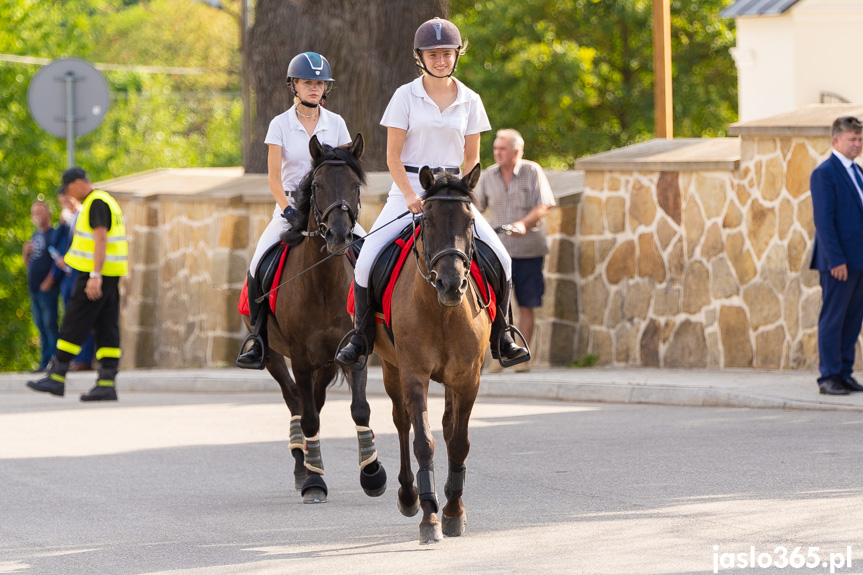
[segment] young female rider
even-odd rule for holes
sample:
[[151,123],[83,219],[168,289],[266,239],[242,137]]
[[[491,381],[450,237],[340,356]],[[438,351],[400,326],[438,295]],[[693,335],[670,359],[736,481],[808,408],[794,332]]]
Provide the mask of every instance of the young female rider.
[[[295,212],[294,192],[307,172],[311,169],[309,142],[313,134],[322,143],[335,147],[350,143],[351,139],[344,120],[338,115],[321,107],[333,81],[330,66],[326,58],[314,52],[306,52],[293,57],[287,71],[287,82],[294,95],[294,105],[271,121],[265,141],[269,148],[268,159],[268,182],[271,193],[277,204],[272,219],[259,240],[248,271],[248,288],[250,316],[254,332],[262,334],[262,339],[250,335],[243,343],[237,364],[241,368],[262,369],[265,356],[264,348],[268,301],[258,304],[253,301],[261,295],[254,279],[257,267],[264,254],[279,241],[281,233],[289,228],[287,218]],[[241,353],[250,340],[251,345],[247,352]]]
[[[387,129],[387,163],[393,182],[386,204],[366,238],[355,268],[354,291],[356,310],[355,321],[358,331],[336,357],[337,363],[349,367],[358,365],[361,356],[371,354],[376,322],[366,321],[365,335],[369,343],[367,350],[358,328],[367,310],[367,290],[370,271],[380,250],[395,238],[409,222],[409,214],[393,222],[397,216],[407,211],[414,215],[422,212],[422,188],[419,183],[419,168],[427,165],[437,172],[444,171],[457,174],[462,163],[467,173],[479,162],[480,133],[491,129],[481,98],[453,76],[458,58],[462,52],[461,36],[456,26],[447,20],[436,18],[422,24],[416,31],[414,45],[415,58],[421,70],[420,77],[398,89],[390,101],[381,122]],[[515,344],[508,333],[504,310],[508,308],[511,274],[511,259],[492,228],[474,206],[473,211],[477,236],[489,243],[498,256],[506,272],[507,286],[497,303],[499,309],[492,327],[491,338],[493,354],[497,355],[496,343],[501,336],[501,359],[526,361],[529,357],[528,350]]]

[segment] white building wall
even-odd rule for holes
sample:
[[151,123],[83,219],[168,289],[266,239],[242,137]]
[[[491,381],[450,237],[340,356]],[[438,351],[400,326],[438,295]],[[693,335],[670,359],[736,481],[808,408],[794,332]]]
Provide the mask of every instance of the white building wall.
[[863,51],[863,0],[802,0],[782,15],[742,17],[736,19],[737,46],[732,52],[738,69],[739,121],[749,121],[794,110],[803,106],[821,102],[822,93],[828,92],[837,95],[850,102],[863,102],[863,72],[857,64]]
[[795,110],[795,73],[794,38],[790,16],[783,16],[738,18],[736,22],[737,30],[737,46],[732,53],[738,69],[739,121],[748,121]]
[[863,73],[858,64],[863,48],[863,0],[808,0],[798,4],[791,12],[795,42],[794,50],[796,63],[795,96],[796,107],[820,102],[822,93],[829,92],[840,96],[849,102],[863,102]]

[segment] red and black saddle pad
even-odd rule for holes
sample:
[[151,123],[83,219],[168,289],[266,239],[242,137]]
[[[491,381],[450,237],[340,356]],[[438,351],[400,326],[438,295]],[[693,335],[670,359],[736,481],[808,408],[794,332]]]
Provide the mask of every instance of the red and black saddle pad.
[[[282,243],[277,243],[265,253],[258,265],[254,280],[261,283],[260,293],[265,293],[280,283],[284,266],[289,249],[289,245]],[[248,297],[248,275],[241,292],[238,304],[238,310],[241,315],[250,315]],[[269,302],[271,311],[275,313],[278,290],[269,294]]]
[[[395,240],[386,246],[377,257],[370,273],[368,294],[371,300],[370,304],[376,313],[376,321],[383,324],[391,339],[393,339],[392,331],[391,304],[393,291],[398,277],[412,251],[413,245],[421,230],[421,225],[414,226],[408,225]],[[478,238],[474,238],[476,246],[471,267],[471,274],[485,303],[491,301],[488,310],[492,321],[496,314],[496,297],[506,280],[503,268],[497,256],[488,244]],[[351,285],[347,307],[350,314],[355,315],[353,285]],[[486,287],[487,284],[491,287],[490,295]]]

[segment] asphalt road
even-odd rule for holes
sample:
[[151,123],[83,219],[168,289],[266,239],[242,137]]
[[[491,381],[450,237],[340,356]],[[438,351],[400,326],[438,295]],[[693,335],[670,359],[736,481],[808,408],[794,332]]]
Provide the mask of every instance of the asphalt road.
[[[405,519],[396,508],[397,443],[387,398],[372,398],[372,421],[381,458],[389,474],[389,489],[381,498],[367,498],[359,487],[355,434],[345,393],[332,393],[322,418],[322,447],[330,493],[328,504],[304,505],[293,488],[292,461],[286,449],[290,419],[278,393],[228,394],[124,393],[115,405],[93,405],[24,392],[0,394],[0,573],[65,575],[120,574],[261,574],[564,573],[624,575],[713,573],[724,553],[770,553],[771,567],[717,569],[721,573],[829,573],[828,566],[777,569],[782,547],[827,561],[829,553],[852,552],[852,568],[834,569],[836,573],[863,573],[863,477],[863,413],[700,408],[481,399],[473,412],[465,498],[468,511],[467,535],[427,547],[417,544],[419,516]],[[429,409],[437,440],[438,494],[443,499],[445,448],[440,432],[442,400],[434,398]]]

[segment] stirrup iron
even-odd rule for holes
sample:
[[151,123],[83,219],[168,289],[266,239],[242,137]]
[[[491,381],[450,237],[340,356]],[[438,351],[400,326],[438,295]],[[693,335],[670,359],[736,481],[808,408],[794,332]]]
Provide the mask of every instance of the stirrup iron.
[[[510,323],[506,328],[502,329],[495,343],[497,348],[498,361],[503,368],[507,368],[518,364],[527,362],[531,360],[532,356],[528,343],[519,329]],[[527,355],[510,360],[505,359],[503,354],[501,352],[501,344],[506,333],[519,336],[518,337],[524,345],[519,347],[524,347],[527,351]],[[513,342],[518,341],[513,337]]]

